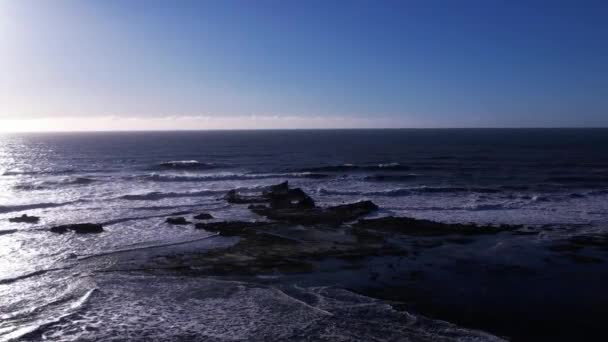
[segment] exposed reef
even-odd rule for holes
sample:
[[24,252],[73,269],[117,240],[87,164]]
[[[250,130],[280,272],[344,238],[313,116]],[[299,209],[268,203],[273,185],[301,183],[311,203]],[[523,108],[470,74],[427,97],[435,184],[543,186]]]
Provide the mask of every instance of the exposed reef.
[[9,217],[9,222],[16,223],[29,223],[34,224],[39,222],[40,220],[40,218],[36,216],[29,216],[26,214],[24,214],[18,217],[10,218]]
[[186,225],[190,224],[189,220],[188,222],[184,217],[171,217],[166,219],[166,223],[173,225]]

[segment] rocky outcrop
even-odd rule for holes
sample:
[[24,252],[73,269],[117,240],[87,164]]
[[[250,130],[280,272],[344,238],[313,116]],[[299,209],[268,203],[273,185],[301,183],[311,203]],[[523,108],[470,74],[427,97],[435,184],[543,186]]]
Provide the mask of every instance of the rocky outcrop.
[[235,190],[231,190],[226,196],[226,200],[231,203],[242,204],[250,204],[249,208],[252,212],[272,220],[306,225],[323,224],[337,225],[354,220],[368,214],[379,208],[372,201],[366,201],[323,208],[317,207],[314,200],[300,188],[290,188],[288,182],[284,182],[279,184],[271,186],[260,195],[252,196],[241,196]]
[[83,223],[81,224],[72,224],[56,226],[51,228],[50,227],[50,231],[54,233],[61,233],[59,234],[65,233],[69,231],[72,231],[79,234],[85,234],[100,233],[104,231],[103,226],[99,224],[87,223]]
[[246,196],[239,194],[236,190],[232,190],[227,193],[225,198],[229,203],[238,204],[267,204],[272,208],[278,209],[289,208],[313,208],[315,204],[313,199],[305,193],[302,189],[298,188],[293,189],[289,188],[288,182],[284,182],[279,184],[271,186],[260,195]]
[[173,225],[186,225],[191,224],[183,217],[171,217],[166,219],[166,223]]
[[39,222],[40,218],[35,216],[28,216],[27,214],[23,214],[22,216],[11,218],[9,218],[9,222],[16,223],[30,223],[34,224]]

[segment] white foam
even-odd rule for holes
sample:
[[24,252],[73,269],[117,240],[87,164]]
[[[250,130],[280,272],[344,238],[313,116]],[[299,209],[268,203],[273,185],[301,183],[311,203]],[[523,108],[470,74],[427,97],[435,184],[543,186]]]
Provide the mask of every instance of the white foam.
[[397,311],[384,302],[352,293],[344,290],[324,287],[302,288],[295,287],[277,288],[248,283],[184,277],[108,276],[101,283],[100,290],[90,301],[84,311],[45,328],[40,337],[50,340],[111,340],[119,337],[125,340],[215,340],[219,341],[252,340],[292,341],[297,340],[327,340],[358,341],[382,338],[388,340],[435,340],[439,339],[460,340],[499,341],[496,337],[481,332],[463,329],[448,323],[414,316],[406,312]]

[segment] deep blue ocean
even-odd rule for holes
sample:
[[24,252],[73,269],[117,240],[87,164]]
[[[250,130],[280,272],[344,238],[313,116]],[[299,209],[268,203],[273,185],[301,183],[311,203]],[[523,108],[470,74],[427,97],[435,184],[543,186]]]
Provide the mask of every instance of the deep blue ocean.
[[[374,216],[408,216],[447,222],[470,222],[490,224],[512,223],[554,228],[542,238],[549,239],[575,233],[603,231],[608,225],[608,129],[400,129],[396,130],[304,130],[103,133],[5,134],[0,139],[0,342],[52,326],[42,335],[49,339],[77,340],[90,331],[96,331],[96,338],[108,340],[111,336],[103,327],[105,319],[120,317],[137,339],[139,332],[157,333],[191,320],[185,313],[196,307],[222,313],[230,309],[199,298],[200,303],[170,302],[175,310],[163,309],[171,299],[161,297],[167,287],[187,293],[202,285],[181,281],[158,283],[149,298],[134,296],[132,289],[150,281],[142,278],[114,279],[86,276],[86,272],[104,266],[94,263],[76,272],[47,272],[31,278],[30,273],[64,267],[67,260],[113,251],[198,240],[207,232],[184,229],[167,229],[158,217],[195,209],[209,212],[220,220],[255,220],[256,216],[245,208],[229,205],[222,199],[226,191],[236,188],[245,193],[287,180],[294,186],[301,187],[321,205],[371,199],[381,208]],[[208,281],[207,287],[232,286],[239,294],[224,298],[223,305],[239,305],[254,316],[279,298],[263,289],[218,284]],[[76,222],[104,222],[110,234],[101,234],[92,244],[88,238],[49,234],[46,230],[48,226]],[[194,333],[207,333],[218,340],[250,336],[251,331],[224,327],[219,320],[186,327]],[[41,221],[34,225],[9,223],[8,218],[25,214],[41,216]],[[293,322],[305,321],[317,314],[298,308],[293,314]],[[156,309],[156,316],[130,321],[125,316]],[[258,323],[259,331],[273,326],[280,317],[269,316]],[[63,316],[81,322],[82,331],[75,331]],[[199,243],[196,248],[210,248],[222,241]],[[109,295],[95,302],[96,293],[104,292]],[[129,310],[121,304],[128,297],[132,306]],[[242,302],[252,296],[261,302]],[[318,296],[320,289],[307,289]],[[386,313],[386,320],[395,319]]]

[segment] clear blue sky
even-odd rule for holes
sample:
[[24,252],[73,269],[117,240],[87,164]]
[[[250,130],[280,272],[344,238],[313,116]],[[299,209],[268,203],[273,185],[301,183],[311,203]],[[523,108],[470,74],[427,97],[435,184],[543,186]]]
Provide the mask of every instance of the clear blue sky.
[[108,116],[141,120],[175,118],[245,119],[253,115],[268,121],[292,118],[295,126],[314,120],[315,125],[348,126],[459,127],[496,126],[608,126],[608,1],[432,1],[299,1],[73,0],[38,1],[32,0],[0,0],[0,117],[8,120],[64,117],[93,118]]

